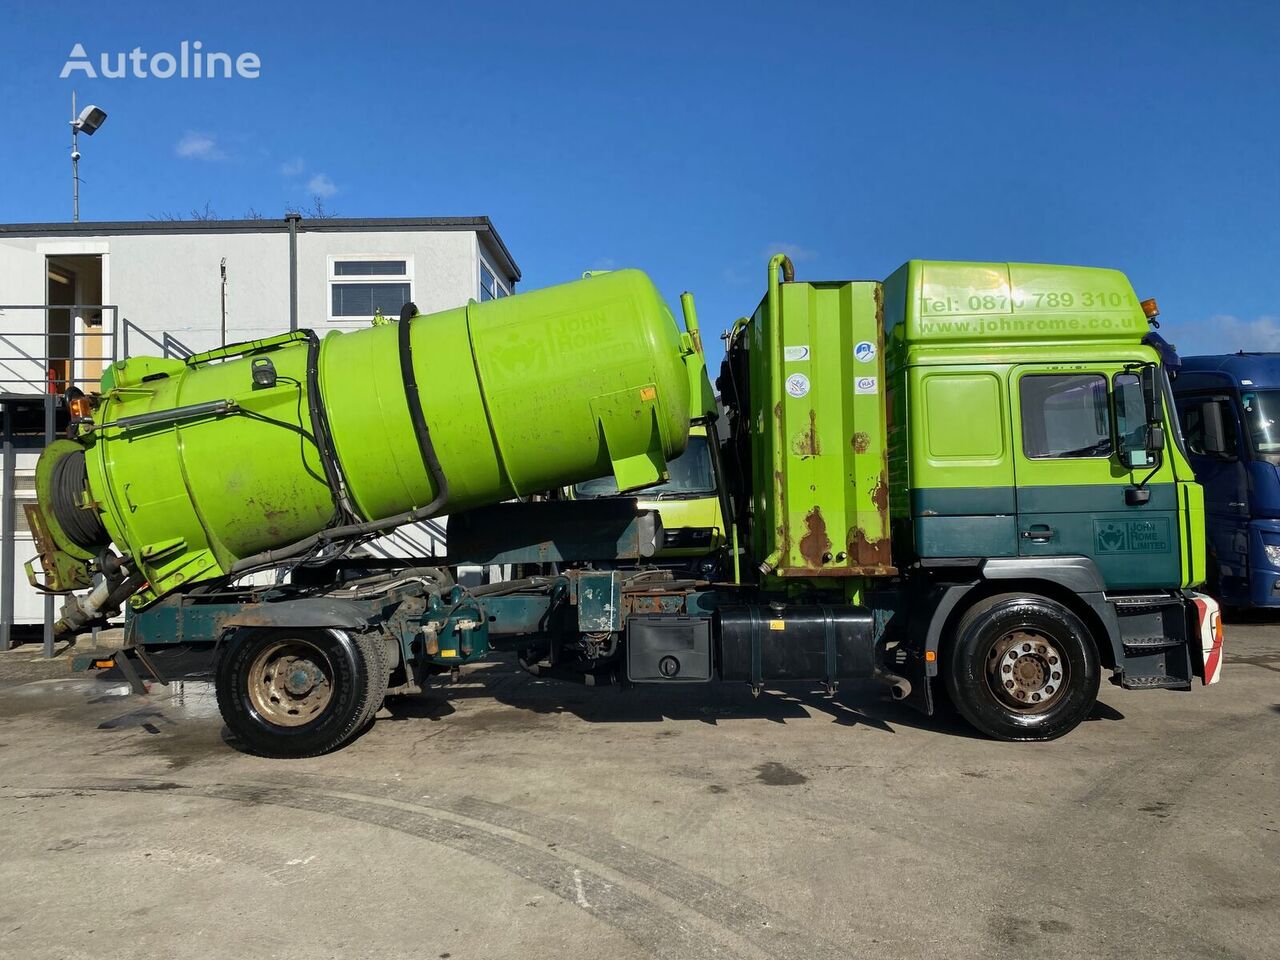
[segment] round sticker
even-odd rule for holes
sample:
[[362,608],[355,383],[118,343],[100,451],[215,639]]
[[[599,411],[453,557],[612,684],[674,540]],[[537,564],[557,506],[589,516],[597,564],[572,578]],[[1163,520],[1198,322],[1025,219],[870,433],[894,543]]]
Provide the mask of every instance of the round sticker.
[[792,397],[798,399],[807,395],[810,388],[810,383],[808,378],[805,374],[797,373],[788,377],[786,381],[786,391]]
[[870,341],[862,341],[857,343],[854,350],[855,358],[861,362],[870,362],[876,357],[876,348],[874,343]]

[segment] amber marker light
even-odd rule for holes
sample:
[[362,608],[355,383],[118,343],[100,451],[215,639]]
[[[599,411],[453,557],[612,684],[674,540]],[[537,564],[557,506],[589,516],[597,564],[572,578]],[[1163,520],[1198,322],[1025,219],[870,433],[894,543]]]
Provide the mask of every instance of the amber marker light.
[[91,419],[92,413],[92,407],[88,396],[77,396],[70,400],[68,406],[71,418],[75,420],[84,420]]

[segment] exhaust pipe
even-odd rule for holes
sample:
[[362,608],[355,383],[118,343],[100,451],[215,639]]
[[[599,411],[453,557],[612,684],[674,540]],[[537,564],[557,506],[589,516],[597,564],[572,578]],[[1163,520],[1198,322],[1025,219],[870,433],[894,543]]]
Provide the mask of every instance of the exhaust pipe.
[[911,693],[913,688],[909,680],[882,667],[877,667],[874,677],[887,685],[894,700],[899,701],[906,699]]

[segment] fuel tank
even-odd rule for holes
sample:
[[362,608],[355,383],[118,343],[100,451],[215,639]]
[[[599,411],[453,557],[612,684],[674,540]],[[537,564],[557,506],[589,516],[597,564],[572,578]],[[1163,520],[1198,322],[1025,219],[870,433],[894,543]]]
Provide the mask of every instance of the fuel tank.
[[76,438],[49,447],[37,475],[38,533],[47,587],[65,592],[87,584],[90,563],[113,543],[144,582],[132,602],[138,608],[175,589],[298,556],[333,538],[372,535],[372,528],[463,510],[612,474],[623,491],[665,480],[666,462],[684,450],[688,436],[691,384],[705,377],[695,339],[681,333],[652,281],[642,271],[621,270],[514,296],[319,339],[306,330],[179,360],[136,356],[106,370],[91,421],[78,424]]

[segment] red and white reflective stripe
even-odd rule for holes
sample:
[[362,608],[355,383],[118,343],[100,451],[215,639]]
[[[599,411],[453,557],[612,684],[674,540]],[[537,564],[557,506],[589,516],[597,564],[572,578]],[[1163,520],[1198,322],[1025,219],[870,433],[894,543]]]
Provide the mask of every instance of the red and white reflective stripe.
[[1206,595],[1197,593],[1192,598],[1197,611],[1201,645],[1204,685],[1219,681],[1222,659],[1223,631],[1219,603],[1214,599]]

